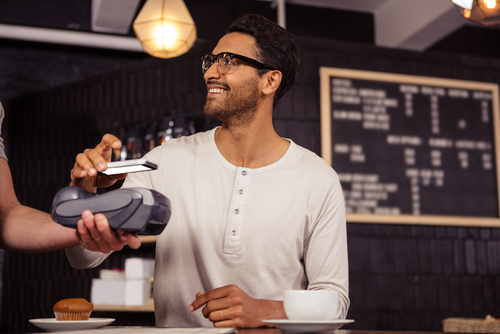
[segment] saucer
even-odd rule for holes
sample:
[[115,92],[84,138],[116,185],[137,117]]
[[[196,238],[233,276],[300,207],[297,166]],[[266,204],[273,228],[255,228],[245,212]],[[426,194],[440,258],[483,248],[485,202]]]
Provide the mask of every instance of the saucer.
[[29,322],[38,327],[45,330],[50,332],[79,330],[96,329],[106,326],[115,321],[115,319],[107,318],[90,318],[89,320],[71,321],[58,321],[54,318],[46,318],[44,319],[30,319]]
[[309,320],[299,320],[279,319],[274,320],[262,320],[263,322],[271,324],[276,326],[276,327],[284,332],[291,333],[303,333],[316,332],[333,331],[339,328],[344,325],[349,324],[354,322],[354,320],[344,319],[346,320]]

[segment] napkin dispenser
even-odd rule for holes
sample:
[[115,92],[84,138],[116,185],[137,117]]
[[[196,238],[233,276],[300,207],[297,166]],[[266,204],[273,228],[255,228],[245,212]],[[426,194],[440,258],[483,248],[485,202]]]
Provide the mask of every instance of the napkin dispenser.
[[51,209],[51,215],[53,220],[66,227],[77,228],[77,223],[81,218],[82,212],[87,209],[94,213],[102,213],[107,217],[110,227],[117,229],[123,229],[139,235],[158,235],[164,230],[171,216],[170,202],[168,198],[156,191],[144,188],[124,188],[110,191],[100,195],[94,194],[77,187],[65,187],[58,192],[54,197]]

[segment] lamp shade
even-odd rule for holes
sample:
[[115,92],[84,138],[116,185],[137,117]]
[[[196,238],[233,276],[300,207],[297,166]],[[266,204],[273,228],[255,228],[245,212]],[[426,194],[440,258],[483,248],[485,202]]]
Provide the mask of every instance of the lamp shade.
[[473,0],[452,0],[453,3],[465,9],[471,10],[472,8]]
[[133,28],[137,37],[141,43],[145,52],[155,57],[164,58],[176,57],[185,53],[191,48],[197,37],[197,31],[193,20],[183,0],[147,0],[133,24]]
[[452,0],[452,2],[456,4],[458,9],[463,16],[468,19],[477,23],[481,24],[485,26],[492,26],[500,24],[500,5],[498,0]]

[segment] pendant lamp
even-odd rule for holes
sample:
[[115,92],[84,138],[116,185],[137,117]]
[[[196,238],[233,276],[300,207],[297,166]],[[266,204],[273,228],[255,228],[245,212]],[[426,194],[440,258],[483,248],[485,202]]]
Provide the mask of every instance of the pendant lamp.
[[197,31],[193,20],[183,0],[147,0],[133,24],[133,28],[137,37],[141,43],[145,52],[155,57],[164,58],[170,58],[179,56],[185,53],[191,48],[197,37]]
[[498,0],[451,0],[457,7],[462,15],[466,18],[477,23],[481,24],[485,26],[492,26],[500,24],[500,5]]

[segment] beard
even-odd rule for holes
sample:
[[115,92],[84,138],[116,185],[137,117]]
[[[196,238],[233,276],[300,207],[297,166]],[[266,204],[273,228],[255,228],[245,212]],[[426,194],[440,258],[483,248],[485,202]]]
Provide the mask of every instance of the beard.
[[258,78],[254,77],[248,81],[227,90],[222,99],[208,98],[204,106],[204,112],[206,116],[215,118],[230,126],[240,126],[248,124],[252,121],[255,116],[257,108],[257,102],[259,97],[258,84]]

